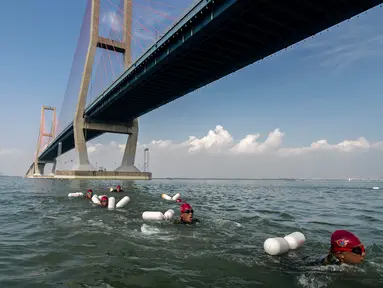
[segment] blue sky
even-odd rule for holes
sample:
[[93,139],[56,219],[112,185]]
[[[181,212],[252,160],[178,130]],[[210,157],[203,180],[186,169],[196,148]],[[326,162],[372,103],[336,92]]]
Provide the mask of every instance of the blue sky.
[[[285,134],[283,145],[294,147],[308,146],[315,141],[325,138],[330,144],[363,136],[370,142],[382,141],[383,73],[383,8],[378,7],[351,20],[241,70],[140,118],[140,143],[148,143],[153,140],[168,139],[178,142],[184,141],[191,135],[201,138],[217,125],[221,125],[238,141],[248,134],[261,133],[260,140],[265,140],[269,132],[279,127]],[[86,0],[40,1],[5,1],[0,12],[0,24],[2,28],[2,38],[7,40],[0,48],[0,75],[2,92],[0,110],[0,130],[3,136],[0,141],[0,149],[19,149],[32,160],[38,134],[41,105],[50,105],[59,108],[62,104],[86,6]],[[168,1],[177,8],[158,7],[175,15],[192,3],[191,0]],[[125,142],[121,136],[110,135],[99,138],[102,144],[112,140]],[[146,16],[145,20],[136,15],[135,20],[144,21],[148,26],[153,21]],[[147,0],[137,1],[138,5],[146,5]],[[137,28],[137,34],[146,32]]]

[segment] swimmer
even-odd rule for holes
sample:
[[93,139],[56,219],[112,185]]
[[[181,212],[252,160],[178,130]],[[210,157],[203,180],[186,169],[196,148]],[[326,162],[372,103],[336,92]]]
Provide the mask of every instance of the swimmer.
[[85,194],[85,198],[83,199],[86,199],[91,200],[93,196],[93,192],[92,189],[88,189],[87,193]]
[[99,206],[103,208],[107,208],[108,206],[108,197],[106,196],[102,196],[104,197],[101,197]]
[[110,192],[123,192],[123,191],[120,185],[117,185],[115,190],[112,186],[110,189]]
[[180,207],[180,218],[173,221],[174,224],[194,224],[199,221],[198,219],[194,219],[193,216],[194,211],[191,205],[187,203],[183,203]]
[[363,261],[366,254],[364,246],[361,242],[358,237],[346,230],[336,230],[331,236],[331,247],[328,255],[321,260],[321,265],[341,265],[342,263],[349,264],[359,264]]

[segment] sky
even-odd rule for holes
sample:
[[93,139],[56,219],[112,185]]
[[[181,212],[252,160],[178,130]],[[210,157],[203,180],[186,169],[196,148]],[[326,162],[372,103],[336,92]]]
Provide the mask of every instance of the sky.
[[[148,147],[150,152],[149,169],[155,177],[216,177],[253,178],[276,177],[319,178],[383,178],[382,94],[383,90],[383,7],[377,7],[314,36],[197,90],[140,118],[139,144],[137,148],[136,167],[143,167],[143,149]],[[63,100],[77,97],[70,75],[78,76],[82,69],[71,70],[86,6],[86,0],[41,1],[7,1],[2,4],[0,23],[2,38],[8,40],[5,45],[0,45],[0,81],[2,89],[0,111],[0,172],[10,175],[24,175],[34,158],[39,130],[41,105],[56,106],[62,119],[70,117],[73,107],[62,109]],[[133,58],[137,58],[156,38],[155,28],[161,33],[194,1],[190,0],[152,0],[135,0]],[[127,136],[115,135],[108,133],[88,143],[89,158],[95,167],[116,168],[120,163]],[[102,0],[106,12],[100,17],[103,27],[109,31],[117,22],[109,0]],[[76,161],[73,151],[59,157],[58,169],[71,169]],[[97,57],[94,67],[94,83],[99,83],[97,74],[108,57]],[[95,89],[91,100],[99,94]]]

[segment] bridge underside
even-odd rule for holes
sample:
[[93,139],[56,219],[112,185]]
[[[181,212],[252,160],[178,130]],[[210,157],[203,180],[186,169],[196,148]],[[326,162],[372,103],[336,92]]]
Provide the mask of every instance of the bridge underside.
[[[184,25],[166,42],[155,50],[144,62],[133,69],[129,69],[103,98],[94,102],[85,112],[85,117],[92,121],[126,123],[201,87],[309,37],[371,8],[383,2],[375,0],[324,0],[320,1],[308,0],[275,0],[271,1],[263,0],[220,0],[209,4],[199,13]],[[61,138],[63,153],[74,148],[73,133],[73,128],[69,128],[66,136]],[[41,160],[49,160],[57,156],[53,145],[40,156]],[[86,136],[88,140],[101,135],[99,130]]]
[[[145,114],[186,94],[266,57],[315,34],[371,7],[371,1],[365,0],[326,0],[319,1],[283,0],[263,1],[251,0],[245,1],[239,0],[215,20],[197,33],[190,37],[188,41],[178,47],[164,59],[134,81],[132,81],[137,73],[133,73],[124,79],[119,86],[123,87],[124,83],[131,82],[131,84],[119,92],[117,87],[113,100],[100,102],[100,106],[104,105],[103,109],[86,111],[87,116],[94,121],[107,121],[124,122]],[[192,20],[197,22],[206,20],[202,16]],[[182,32],[176,38],[182,39]]]

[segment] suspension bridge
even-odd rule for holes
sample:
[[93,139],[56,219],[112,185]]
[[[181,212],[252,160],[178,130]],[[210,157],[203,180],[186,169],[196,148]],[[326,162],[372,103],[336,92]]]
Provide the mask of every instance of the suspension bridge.
[[[138,133],[138,118],[149,112],[229,74],[286,48],[383,3],[383,0],[204,0],[197,1],[186,0],[87,0],[87,5],[63,103],[57,121],[55,108],[43,106],[38,142],[34,161],[26,173],[26,177],[42,177],[45,164],[53,163],[51,176],[63,178],[151,179],[151,173],[139,171],[134,165]],[[115,171],[97,171],[89,161],[86,142],[107,132],[127,134],[128,138],[121,164]],[[76,153],[77,162],[71,171],[56,171],[56,160],[58,156],[73,149]],[[50,132],[44,133],[45,121],[44,110],[54,110],[54,115]]]

